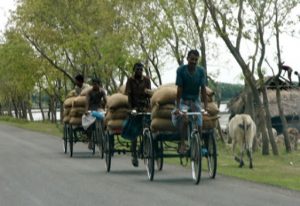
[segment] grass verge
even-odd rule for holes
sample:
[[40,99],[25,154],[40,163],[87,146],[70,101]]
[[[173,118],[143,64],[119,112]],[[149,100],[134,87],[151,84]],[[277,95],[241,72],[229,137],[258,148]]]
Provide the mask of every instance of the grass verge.
[[45,121],[45,122],[40,121],[34,122],[18,119],[7,116],[0,116],[0,124],[6,124],[33,131],[40,132],[56,136],[61,137],[62,137],[63,127],[61,124],[56,124],[49,122]]
[[[238,163],[234,161],[232,153],[230,147],[219,143],[218,146],[218,154],[217,175],[220,174],[227,176],[235,177],[241,179],[253,182],[266,184],[279,187],[293,190],[300,191],[300,151],[294,151],[291,153],[286,153],[283,147],[279,148],[280,152],[280,156],[275,156],[271,154],[266,156],[263,156],[260,151],[254,153],[253,158],[253,162],[254,168],[249,170],[249,164],[248,159],[246,155],[244,157],[245,166],[242,168],[238,168]],[[166,159],[166,162],[172,164],[179,164],[178,158],[174,158],[170,159]],[[204,171],[207,167],[206,166],[207,164],[206,159],[202,159],[202,164]]]

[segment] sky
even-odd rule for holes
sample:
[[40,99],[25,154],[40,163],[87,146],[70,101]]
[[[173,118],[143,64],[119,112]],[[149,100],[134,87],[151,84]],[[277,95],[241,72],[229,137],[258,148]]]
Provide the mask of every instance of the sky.
[[14,10],[16,6],[15,1],[13,0],[0,0],[0,30],[2,34],[3,30],[4,32],[5,26],[9,17],[9,10]]
[[[219,40],[216,40],[220,46],[218,50],[218,56],[216,60],[209,59],[208,64],[208,69],[209,73],[218,74],[213,76],[213,80],[214,79],[219,82],[236,83],[244,83],[240,78],[241,74],[241,70],[240,68],[225,46],[223,42]],[[300,23],[296,26],[298,29],[295,36],[293,37],[286,35],[281,37],[282,53],[282,60],[294,70],[300,72],[300,66],[298,61],[300,58],[300,54],[299,50],[300,46]],[[15,9],[16,5],[15,0],[0,0],[0,30],[2,34],[5,29],[5,26],[9,17],[9,11]],[[162,77],[163,83],[171,83],[175,81],[176,76],[176,72],[177,66],[175,61],[171,61],[166,63],[164,68],[162,72]],[[276,62],[272,63],[273,57],[268,55],[268,60],[272,67],[276,68]],[[272,53],[273,54],[275,50],[275,47],[267,50],[267,55]],[[266,75],[272,75],[272,71],[267,66]],[[297,77],[294,75],[292,75],[292,81],[298,81]],[[296,13],[300,14],[300,6],[296,12]],[[284,75],[287,77],[287,74]]]

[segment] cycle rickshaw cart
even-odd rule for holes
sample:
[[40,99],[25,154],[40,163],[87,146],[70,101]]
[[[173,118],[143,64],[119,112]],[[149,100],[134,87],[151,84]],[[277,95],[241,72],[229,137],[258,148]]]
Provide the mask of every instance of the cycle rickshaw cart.
[[[206,159],[207,163],[207,168],[210,178],[215,178],[216,173],[217,169],[217,149],[213,126],[209,125],[210,128],[207,128],[207,122],[203,121],[204,125],[203,124],[202,134],[199,134],[196,124],[195,116],[200,114],[197,112],[186,112],[185,115],[189,116],[188,121],[188,126],[187,130],[188,134],[188,140],[187,140],[189,148],[185,154],[179,154],[176,150],[177,146],[174,146],[174,142],[178,142],[180,140],[178,132],[176,132],[174,128],[173,131],[156,131],[149,129],[144,130],[144,136],[145,140],[144,148],[146,156],[145,157],[148,177],[151,182],[154,178],[155,168],[155,161],[157,161],[158,170],[161,170],[163,165],[163,159],[166,158],[180,157],[181,158],[189,158],[191,162],[192,178],[195,184],[198,184],[201,178],[202,166],[203,159]],[[169,146],[172,144],[173,142],[173,146]]]
[[[124,122],[123,124],[118,126],[119,127],[113,127],[108,124],[106,127],[104,138],[104,155],[106,167],[107,172],[110,172],[111,168],[111,160],[115,153],[122,154],[130,153],[133,152],[131,146],[131,140],[122,136],[124,127]],[[144,134],[143,136],[144,131],[149,129],[150,125],[151,117],[151,113],[149,112],[137,112],[134,110],[130,112],[130,117],[131,115],[135,118],[137,118],[136,121],[140,121],[142,123],[141,127],[138,132],[139,134],[137,137],[137,156],[140,160],[145,158],[145,152],[144,147],[145,143]],[[128,128],[129,130],[132,128]],[[131,129],[135,129],[137,128],[133,128]]]
[[[70,123],[73,122],[70,120],[71,122],[67,123],[64,124],[64,138],[63,136],[64,142],[64,152],[67,153],[67,145],[69,142],[70,157],[72,157],[73,156],[74,144],[78,142],[85,142],[79,137],[81,137],[87,133],[87,131],[83,128],[81,124],[74,124]],[[102,121],[98,119],[96,119],[94,123],[90,126],[92,142],[92,154],[94,155],[96,151],[96,146],[98,147],[101,159],[102,157],[103,159],[103,140],[104,132],[103,128]]]

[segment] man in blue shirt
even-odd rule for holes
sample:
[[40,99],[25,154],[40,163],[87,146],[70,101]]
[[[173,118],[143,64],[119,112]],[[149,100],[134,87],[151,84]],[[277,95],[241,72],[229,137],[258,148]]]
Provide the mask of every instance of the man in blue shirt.
[[[176,109],[173,113],[172,118],[173,121],[179,129],[179,133],[181,138],[180,144],[178,150],[179,153],[185,153],[187,149],[186,146],[185,141],[187,133],[187,126],[184,122],[180,115],[182,110],[188,110],[194,112],[201,112],[201,100],[202,100],[204,104],[204,108],[206,111],[207,104],[205,84],[206,84],[205,72],[203,68],[197,65],[198,60],[200,56],[198,50],[189,50],[187,58],[188,64],[180,66],[177,70],[176,82],[177,88]],[[202,123],[202,115],[198,115],[197,120],[198,130],[201,135]],[[201,91],[201,98],[200,97],[200,89]]]

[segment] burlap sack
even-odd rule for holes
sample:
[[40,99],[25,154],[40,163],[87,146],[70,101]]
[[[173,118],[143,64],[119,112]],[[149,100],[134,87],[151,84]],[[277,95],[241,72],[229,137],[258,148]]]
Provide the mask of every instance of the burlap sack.
[[88,87],[82,90],[80,94],[80,96],[86,96],[88,92],[90,92],[91,91],[93,87],[92,86],[88,86]]
[[82,117],[71,117],[69,123],[69,124],[74,125],[81,125],[82,123]]
[[169,104],[165,105],[155,105],[152,109],[151,113],[151,117],[152,119],[154,118],[171,119],[171,112],[175,107],[175,105],[173,104]]
[[67,122],[68,124],[70,120],[70,116],[64,116],[63,121],[63,123],[67,124]]
[[151,105],[153,108],[156,104],[157,105],[171,104],[175,102],[177,93],[177,87],[172,86],[174,87],[169,86],[171,87],[162,87],[156,90],[151,98],[150,103],[151,101]]
[[118,88],[118,92],[125,95],[125,93],[126,85],[122,85]]
[[107,103],[107,108],[110,109],[125,108],[129,107],[128,102],[128,97],[126,95],[119,93],[115,93],[117,94],[114,94],[109,97],[108,96]]
[[78,97],[74,97],[76,98],[74,99],[72,107],[85,107],[86,103],[86,96],[76,96]]
[[129,115],[129,110],[127,109],[121,109],[123,108],[116,110],[110,110],[107,114],[105,118],[114,120],[121,119],[126,119]]
[[75,90],[71,90],[67,95],[66,98],[75,97],[76,95],[77,97],[76,92]]
[[166,119],[158,118],[154,118],[156,119],[152,119],[151,124],[151,130],[154,132],[159,132],[157,131],[164,132],[175,132],[177,131],[172,122],[171,119]]
[[210,87],[206,87],[206,92],[207,96],[212,97],[214,95],[214,91],[209,88]]
[[211,129],[216,128],[217,124],[217,121],[219,117],[217,115],[213,116],[211,116],[207,114],[204,114],[202,115],[203,119],[203,123],[202,128],[205,129]]
[[71,97],[67,98],[64,102],[64,108],[72,107],[73,101],[74,101],[76,97]]
[[207,102],[209,103],[214,101],[213,98],[213,96],[208,96],[207,94]]
[[209,102],[207,105],[207,112],[212,116],[217,115],[219,112],[219,110],[216,103],[212,102]]
[[71,108],[69,116],[72,117],[82,117],[82,116],[85,112],[85,107],[72,107],[72,110]]
[[70,114],[71,108],[67,108],[69,107],[65,108],[64,107],[63,116],[63,117],[68,116]]
[[109,120],[107,123],[107,127],[110,129],[118,129],[123,127],[123,124],[124,120]]

